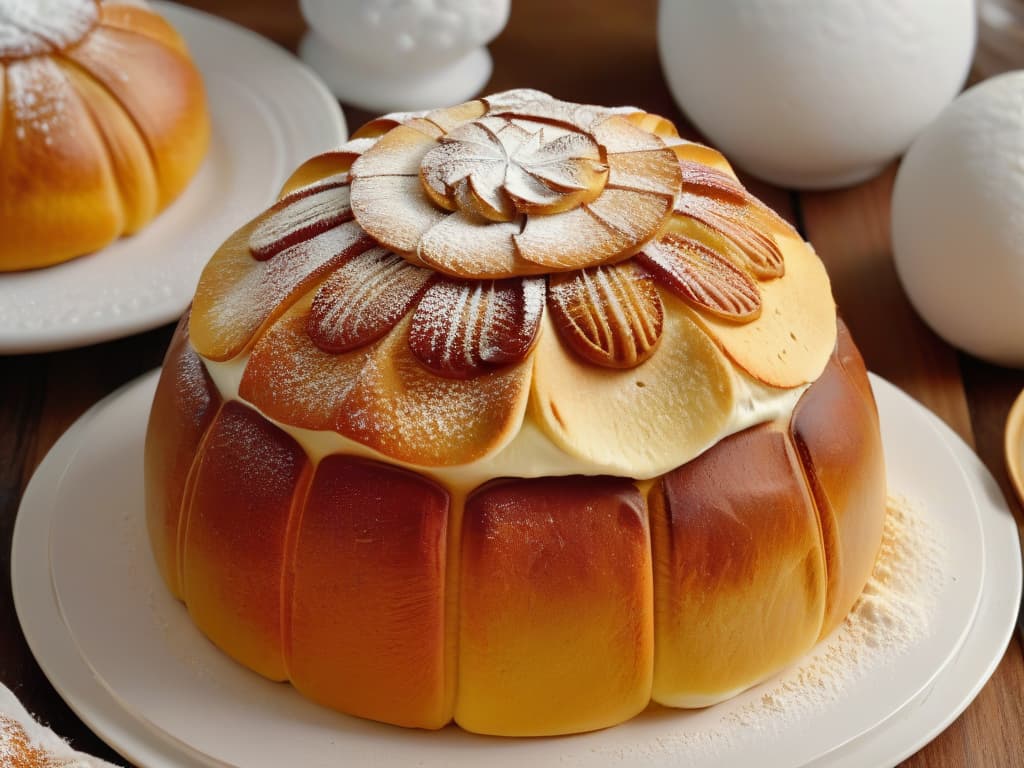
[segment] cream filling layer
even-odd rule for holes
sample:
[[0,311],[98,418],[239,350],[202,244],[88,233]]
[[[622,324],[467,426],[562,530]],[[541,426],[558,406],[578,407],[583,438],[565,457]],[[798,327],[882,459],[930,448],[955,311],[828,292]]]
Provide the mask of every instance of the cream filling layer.
[[[247,401],[242,401],[294,438],[314,463],[328,455],[345,454],[360,456],[411,469],[435,479],[450,489],[470,490],[491,479],[506,477],[529,478],[547,476],[584,475],[623,475],[622,467],[603,464],[571,455],[563,450],[549,438],[527,410],[519,430],[502,446],[494,452],[471,463],[445,467],[426,467],[396,460],[334,431],[298,428],[271,418]],[[754,425],[790,417],[798,401],[809,385],[790,389],[770,387],[733,368],[735,401],[730,417],[716,436],[707,443],[697,455],[726,437]],[[202,358],[214,384],[224,400],[242,400],[237,393],[249,355],[243,355],[231,361],[217,362]],[[670,468],[656,473],[633,475],[635,480],[650,480]]]

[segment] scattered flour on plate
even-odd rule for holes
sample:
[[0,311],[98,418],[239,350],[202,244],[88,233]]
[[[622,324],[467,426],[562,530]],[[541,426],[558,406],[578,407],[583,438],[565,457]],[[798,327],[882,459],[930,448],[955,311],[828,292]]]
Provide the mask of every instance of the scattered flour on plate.
[[823,649],[785,675],[754,704],[748,705],[729,715],[729,721],[746,727],[776,729],[804,716],[820,710],[840,698],[846,685],[892,659],[903,655],[925,636],[943,579],[943,547],[937,531],[922,511],[906,500],[890,498],[881,549],[872,574],[861,596],[843,624],[825,641]]
[[[869,674],[876,674],[911,652],[926,635],[944,580],[945,549],[941,530],[920,505],[903,498],[890,497],[880,552],[873,573],[849,616],[835,631],[792,668],[761,686],[764,692],[752,700],[749,695],[703,710],[684,711],[667,709],[643,714],[667,723],[666,731],[641,744],[594,749],[607,757],[627,764],[640,760],[682,755],[705,760],[725,756],[734,748],[791,729],[805,719],[839,704],[848,688]],[[672,720],[683,726],[672,733]],[[571,763],[580,756],[573,755],[562,762]]]

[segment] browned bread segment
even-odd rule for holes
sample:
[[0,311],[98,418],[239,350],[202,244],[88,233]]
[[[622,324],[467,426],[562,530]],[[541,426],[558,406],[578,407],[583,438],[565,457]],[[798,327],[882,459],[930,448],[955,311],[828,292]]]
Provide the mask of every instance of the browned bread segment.
[[246,666],[273,680],[288,679],[282,644],[284,635],[282,590],[289,525],[294,510],[301,504],[311,472],[306,454],[292,438],[248,407],[233,400],[223,407],[212,425],[197,467],[191,504],[186,504],[183,561],[183,585],[185,601],[197,626],[217,645]]
[[818,519],[798,459],[781,424],[765,424],[731,436],[691,462],[667,474],[650,493],[652,539],[655,558],[655,668],[653,700],[674,707],[706,706],[721,701],[766,678],[807,651],[819,637],[825,608],[826,576]]
[[184,598],[180,581],[181,513],[184,500],[191,498],[192,469],[201,441],[221,404],[221,399],[200,359],[188,342],[188,313],[180,321],[164,361],[165,375],[160,378],[150,414],[145,445],[147,525],[151,544],[161,575],[177,598]]
[[820,517],[828,581],[826,611],[821,635],[829,633],[845,618],[860,594],[873,568],[880,544],[884,522],[886,499],[885,467],[876,408],[862,359],[845,325],[840,322],[836,351],[822,375],[801,399],[794,413],[791,426],[792,435],[805,469]]
[[455,719],[465,730],[498,735],[549,735],[594,730],[626,720],[645,708],[650,698],[653,651],[651,560],[647,515],[641,495],[630,481],[607,477],[572,477],[496,481],[477,490],[467,501],[462,531],[459,625],[459,661]]
[[413,727],[439,728],[451,719],[445,687],[445,577],[449,495],[442,487],[414,473],[379,462],[337,455],[325,458],[317,467],[289,554],[292,563],[287,591],[289,613],[288,671],[295,686],[313,700],[354,715]]

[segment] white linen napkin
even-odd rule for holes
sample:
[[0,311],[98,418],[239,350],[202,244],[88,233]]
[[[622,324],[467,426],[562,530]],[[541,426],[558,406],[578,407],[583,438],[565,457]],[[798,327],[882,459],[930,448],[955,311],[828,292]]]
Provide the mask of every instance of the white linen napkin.
[[111,763],[73,750],[67,743],[51,730],[35,721],[11,691],[0,684],[0,766],[24,766],[28,768],[116,768]]

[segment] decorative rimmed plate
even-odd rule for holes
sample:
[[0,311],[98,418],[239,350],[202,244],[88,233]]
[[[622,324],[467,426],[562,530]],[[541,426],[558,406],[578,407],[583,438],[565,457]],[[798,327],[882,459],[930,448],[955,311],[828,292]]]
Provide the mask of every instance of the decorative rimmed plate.
[[772,680],[724,706],[693,713],[648,713],[624,725],[593,734],[557,739],[507,740],[476,737],[452,728],[436,733],[403,730],[333,714],[304,701],[290,687],[266,682],[222,656],[194,630],[183,608],[166,593],[149,558],[142,517],[141,443],[156,376],[149,375],[99,404],[69,430],[40,467],[25,496],[15,532],[12,573],[18,616],[40,664],[65,698],[98,733],[131,758],[147,765],[278,765],[301,759],[303,765],[360,764],[372,758],[375,764],[520,765],[525,760],[604,766],[642,757],[648,765],[674,765],[689,757],[708,765],[742,764],[747,757],[764,766],[847,765],[894,763],[929,740],[970,702],[1003,654],[1020,596],[1020,554],[1012,518],[990,486],[992,480],[968,451],[957,460],[950,431],[933,416],[890,385],[875,378],[892,488],[924,500],[943,532],[948,551],[934,630],[910,651],[854,680],[834,703],[799,719],[767,720],[734,738],[701,739],[728,711],[737,711],[771,691]]
[[1024,391],[1022,391],[1015,401],[1008,416],[1005,431],[1004,448],[1009,476],[1022,503],[1024,503]]
[[46,269],[0,275],[0,354],[50,351],[109,340],[152,328],[178,318],[190,302],[202,267],[227,235],[272,201],[290,172],[308,157],[336,146],[347,136],[344,119],[335,99],[303,63],[271,42],[241,27],[205,13],[166,2],[152,3],[183,35],[204,78],[214,130],[207,159],[182,196],[139,234],[118,241],[99,252]]

